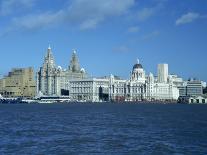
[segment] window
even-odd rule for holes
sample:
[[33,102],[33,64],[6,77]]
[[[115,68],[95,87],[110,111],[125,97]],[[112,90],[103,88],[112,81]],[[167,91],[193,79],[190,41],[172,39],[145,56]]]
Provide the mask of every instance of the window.
[[202,99],[202,103],[205,103],[205,99]]

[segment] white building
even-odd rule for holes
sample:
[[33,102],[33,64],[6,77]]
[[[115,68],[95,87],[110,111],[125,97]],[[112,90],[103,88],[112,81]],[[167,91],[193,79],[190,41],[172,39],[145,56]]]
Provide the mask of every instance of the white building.
[[158,64],[158,82],[161,83],[167,83],[168,77],[168,64]]
[[48,96],[59,96],[64,95],[69,96],[70,82],[71,79],[82,79],[87,77],[87,75],[84,69],[81,69],[79,64],[77,54],[76,56],[76,51],[73,51],[71,60],[70,61],[70,65],[69,63],[68,69],[63,69],[59,66],[56,66],[54,57],[53,56],[51,48],[50,49],[50,45],[47,50],[47,51],[46,55],[44,59],[43,66],[39,68],[39,70],[37,73],[37,93],[38,95],[40,91],[43,95]]
[[206,104],[207,102],[207,96],[206,95],[203,95],[199,96],[183,96],[179,97],[178,101],[179,103],[192,104]]
[[[131,101],[150,100],[177,100],[179,96],[179,91],[176,86],[172,82],[168,81],[168,64],[159,64],[158,67],[158,80],[156,80],[151,72],[148,77],[147,75],[146,77],[145,72],[142,66],[138,61],[137,64],[134,65],[132,73],[131,80],[129,81],[130,87],[131,85],[130,95],[130,99]],[[137,75],[138,77],[137,79],[132,77],[134,77],[134,75]]]
[[136,64],[133,67],[128,80],[122,79],[116,76],[111,75],[110,77],[94,78],[88,77],[84,69],[81,69],[79,64],[77,55],[75,51],[73,51],[72,56],[68,69],[63,69],[59,66],[56,66],[54,58],[52,54],[52,48],[48,47],[46,56],[45,56],[43,65],[37,73],[37,94],[41,94],[45,96],[67,96],[71,98],[71,100],[82,100],[95,102],[102,101],[139,101],[170,100],[177,100],[179,96],[179,92],[176,86],[173,82],[172,77],[168,79],[168,64],[162,64],[158,65],[158,81],[151,72],[148,76],[138,59]]
[[155,79],[152,73],[149,74],[149,76],[146,76],[145,71],[139,61],[133,66],[129,80],[124,80],[112,75],[110,77],[100,78],[78,79],[70,81],[70,95],[71,99],[76,100],[83,100],[96,102],[101,101],[144,101],[165,100],[177,100],[179,96],[179,91],[173,82],[168,82],[168,81],[163,83],[155,81]]
[[110,77],[97,78],[79,79],[75,79],[70,81],[70,94],[71,100],[80,100],[96,102],[103,101],[120,100],[124,101],[123,96],[124,98],[125,93],[124,90],[124,86],[126,82],[126,80],[123,80],[113,76],[112,74]]

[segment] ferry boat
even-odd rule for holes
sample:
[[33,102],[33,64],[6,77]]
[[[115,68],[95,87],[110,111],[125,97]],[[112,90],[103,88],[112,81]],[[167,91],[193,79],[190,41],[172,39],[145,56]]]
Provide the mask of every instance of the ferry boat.
[[24,101],[20,98],[4,98],[0,93],[0,104],[19,104],[28,103]]
[[22,101],[29,103],[61,103],[70,102],[70,98],[66,96],[40,96],[42,97],[37,97],[34,99],[25,99]]

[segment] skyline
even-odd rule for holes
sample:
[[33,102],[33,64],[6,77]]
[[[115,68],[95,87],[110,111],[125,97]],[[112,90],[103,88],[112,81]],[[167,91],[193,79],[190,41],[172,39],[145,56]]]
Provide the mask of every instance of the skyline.
[[207,54],[206,52],[207,46],[206,42],[207,38],[207,9],[206,11],[207,1],[202,0],[198,2],[196,0],[182,1],[176,0],[173,2],[166,0],[150,0],[146,1],[126,0],[111,0],[105,1],[85,0],[64,0],[51,2],[47,0],[43,2],[39,0],[9,0],[5,1],[0,1],[0,44],[1,42],[0,50],[2,59],[0,63],[0,75],[6,75],[11,68],[32,66],[36,71],[42,64],[48,45],[50,44],[57,65],[67,68],[72,54],[72,49],[76,49],[81,66],[90,74],[94,76],[101,76],[113,74],[128,78],[133,66],[138,58],[146,71],[157,75],[157,64],[162,63],[169,63],[169,72],[172,74],[177,74],[185,79],[192,77],[207,81],[207,73],[205,73],[207,62],[205,62]]

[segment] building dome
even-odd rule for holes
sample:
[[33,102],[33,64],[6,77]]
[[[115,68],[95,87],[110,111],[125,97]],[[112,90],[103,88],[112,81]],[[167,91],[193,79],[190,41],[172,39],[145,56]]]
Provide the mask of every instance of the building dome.
[[82,67],[80,71],[83,73],[85,73],[85,69],[83,68]]
[[62,70],[62,67],[60,66],[57,67],[58,70]]
[[142,69],[143,68],[141,64],[136,64],[133,66],[133,70],[136,69]]
[[133,66],[133,70],[136,69],[143,69],[142,65],[140,64],[139,59],[137,59],[137,63]]

